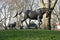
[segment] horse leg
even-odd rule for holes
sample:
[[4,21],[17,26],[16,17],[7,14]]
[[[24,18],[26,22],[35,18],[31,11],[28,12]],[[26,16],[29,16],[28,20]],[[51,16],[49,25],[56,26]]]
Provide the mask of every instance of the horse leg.
[[39,29],[40,27],[40,22],[39,15],[37,18],[39,23],[38,26]]
[[20,29],[23,29],[23,23],[21,23]]
[[26,20],[25,21],[25,22],[28,28],[28,24]]
[[26,19],[25,19],[21,21],[21,25],[20,29],[23,29],[23,22],[25,21],[27,24]]
[[42,19],[40,19],[40,26],[42,23]]
[[31,20],[32,19],[29,19],[29,25]]
[[40,25],[42,24],[42,16],[41,18],[38,14],[38,22],[39,22],[38,26],[40,29]]

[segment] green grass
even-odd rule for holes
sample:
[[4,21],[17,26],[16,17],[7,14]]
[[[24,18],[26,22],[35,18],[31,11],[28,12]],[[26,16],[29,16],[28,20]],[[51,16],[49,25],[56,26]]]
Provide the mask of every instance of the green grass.
[[60,40],[60,31],[56,31],[44,30],[40,30],[33,29],[29,30],[8,30],[2,31],[4,30],[0,31],[0,40]]

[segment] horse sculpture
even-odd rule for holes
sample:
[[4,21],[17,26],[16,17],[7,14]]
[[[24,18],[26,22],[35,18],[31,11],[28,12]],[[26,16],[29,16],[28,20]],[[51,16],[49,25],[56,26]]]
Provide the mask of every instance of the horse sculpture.
[[46,12],[51,11],[47,8],[40,8],[34,11],[30,10],[29,10],[24,11],[26,12],[18,13],[23,16],[23,20],[22,18],[21,22],[24,22],[27,18],[35,20],[38,20],[39,22],[39,28],[40,26],[40,21],[42,25],[42,19],[45,12],[48,11]]

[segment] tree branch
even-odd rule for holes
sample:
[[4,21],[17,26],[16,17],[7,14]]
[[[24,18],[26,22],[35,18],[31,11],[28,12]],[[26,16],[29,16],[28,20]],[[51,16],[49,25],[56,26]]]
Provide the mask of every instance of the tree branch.
[[43,8],[45,7],[44,1],[42,0],[40,0],[40,7]]
[[54,0],[54,3],[50,5],[52,6],[50,8],[54,9],[55,6],[58,0]]

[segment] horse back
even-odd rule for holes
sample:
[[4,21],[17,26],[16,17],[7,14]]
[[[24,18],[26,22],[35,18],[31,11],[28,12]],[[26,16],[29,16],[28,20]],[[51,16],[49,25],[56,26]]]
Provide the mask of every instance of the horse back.
[[37,19],[38,14],[36,14],[38,13],[34,11],[30,11],[28,15],[29,18],[32,19]]

